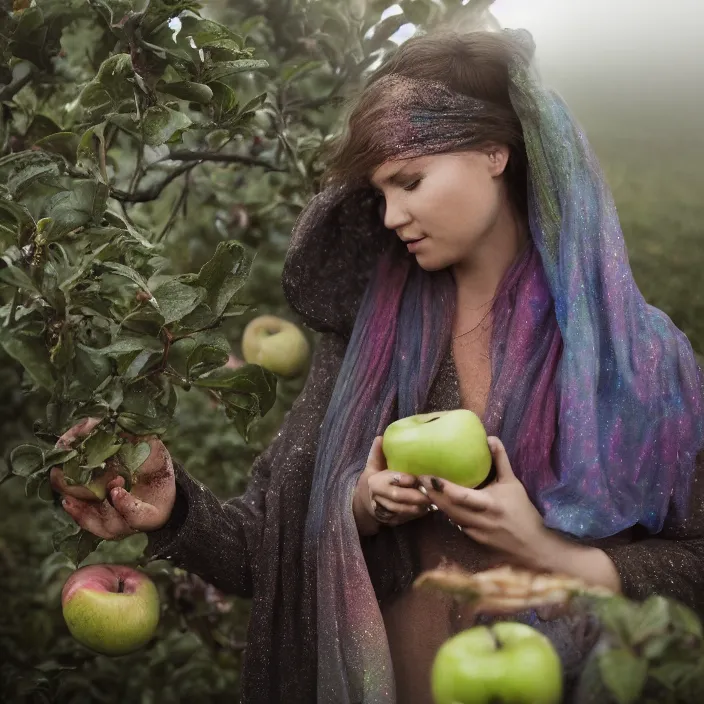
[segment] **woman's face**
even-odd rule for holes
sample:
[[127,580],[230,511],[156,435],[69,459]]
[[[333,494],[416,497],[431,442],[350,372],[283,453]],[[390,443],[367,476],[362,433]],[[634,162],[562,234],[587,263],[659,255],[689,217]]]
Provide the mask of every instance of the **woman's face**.
[[509,208],[502,177],[509,155],[508,148],[498,146],[484,151],[458,152],[387,161],[374,171],[371,177],[372,186],[383,195],[381,211],[385,226],[396,232],[423,269],[433,271],[470,261],[477,250],[507,213]]

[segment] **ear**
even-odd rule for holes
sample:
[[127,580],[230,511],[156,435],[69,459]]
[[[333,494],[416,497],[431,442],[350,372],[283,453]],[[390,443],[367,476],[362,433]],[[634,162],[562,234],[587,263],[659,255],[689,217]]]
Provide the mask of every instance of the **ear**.
[[497,177],[502,175],[507,165],[510,154],[510,151],[508,147],[504,145],[491,145],[485,150],[489,161],[489,169],[491,177]]

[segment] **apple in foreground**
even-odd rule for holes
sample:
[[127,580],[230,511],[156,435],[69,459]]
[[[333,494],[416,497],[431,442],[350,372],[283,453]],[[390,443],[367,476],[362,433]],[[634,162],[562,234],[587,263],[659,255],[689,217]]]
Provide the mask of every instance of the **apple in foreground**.
[[383,450],[389,469],[418,476],[423,475],[438,476],[465,487],[476,487],[486,479],[491,468],[492,458],[485,430],[479,417],[469,410],[458,409],[411,416],[397,420],[388,426],[383,437]]
[[551,642],[540,632],[525,624],[513,622],[500,622],[489,627],[479,626],[464,631],[445,642],[438,651],[432,667],[432,692],[436,704],[490,704],[495,702],[503,704],[559,704],[562,698],[562,668],[560,660]]
[[295,377],[305,369],[310,350],[308,342],[302,331],[294,324],[276,316],[268,315],[262,315],[250,321],[243,332],[242,345],[242,351],[245,361],[252,364],[257,364],[282,377]]
[[108,655],[123,655],[138,650],[152,638],[159,622],[160,604],[158,591],[152,580],[145,574],[129,567],[120,565],[103,564],[88,566],[78,569],[69,576],[62,590],[61,599],[64,618],[73,637],[83,645],[97,652]]

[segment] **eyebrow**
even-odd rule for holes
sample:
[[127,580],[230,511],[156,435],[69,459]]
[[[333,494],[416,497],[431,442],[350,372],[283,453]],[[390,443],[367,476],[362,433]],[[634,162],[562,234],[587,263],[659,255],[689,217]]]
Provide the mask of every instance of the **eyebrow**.
[[[385,185],[400,184],[401,179],[402,181],[401,173],[407,166],[406,164],[400,168],[393,174],[383,179],[380,185],[382,186]],[[379,188],[370,177],[370,182],[372,186],[377,189]]]

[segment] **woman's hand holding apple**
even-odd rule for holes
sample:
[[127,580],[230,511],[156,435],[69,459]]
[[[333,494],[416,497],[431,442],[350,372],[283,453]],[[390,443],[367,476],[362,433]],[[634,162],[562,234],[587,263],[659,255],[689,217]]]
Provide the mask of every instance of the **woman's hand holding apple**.
[[386,469],[386,462],[382,448],[382,437],[378,436],[374,441],[365,468],[358,481],[353,500],[353,511],[358,529],[361,535],[371,535],[378,532],[380,525],[396,526],[427,514],[431,507],[431,501],[419,488],[419,479],[415,476]]
[[[155,435],[138,439],[150,445],[150,455],[140,467],[129,492],[125,490],[125,480],[110,465],[114,463],[114,459],[107,460],[107,475],[109,479],[106,485],[107,497],[102,501],[89,500],[85,495],[86,488],[68,484],[61,469],[57,467],[51,468],[50,479],[53,489],[62,495],[64,508],[80,527],[101,538],[109,540],[118,540],[138,532],[155,530],[163,526],[170,517],[175,502],[176,490],[172,458],[164,445]],[[98,423],[97,419],[91,418],[81,422],[65,433],[56,444],[60,447],[70,447],[75,440],[89,434]]]
[[530,500],[525,489],[513,472],[503,444],[497,437],[489,437],[488,442],[496,470],[496,480],[481,490],[467,488],[442,479],[426,476],[421,477],[421,483],[433,503],[451,519],[467,535],[477,542],[502,551],[516,563],[526,567],[535,567],[538,561],[538,555],[542,556],[545,546],[551,538],[549,530],[545,527],[541,516]]

